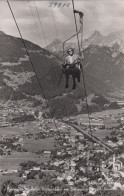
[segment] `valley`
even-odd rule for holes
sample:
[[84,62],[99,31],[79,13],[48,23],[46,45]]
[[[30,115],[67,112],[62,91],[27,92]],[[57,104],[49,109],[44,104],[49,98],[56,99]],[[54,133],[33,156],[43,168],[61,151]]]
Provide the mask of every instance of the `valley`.
[[[62,190],[66,193],[76,195],[84,194],[87,195],[90,193],[95,194],[99,194],[99,191],[104,190],[108,191],[114,188],[115,191],[119,187],[123,192],[123,169],[124,157],[123,153],[124,143],[124,110],[122,107],[121,109],[94,113],[90,115],[90,121],[91,129],[89,129],[89,125],[88,118],[86,114],[60,119],[45,119],[39,116],[35,117],[35,120],[9,124],[6,127],[1,124],[0,129],[0,134],[1,138],[0,143],[0,152],[1,156],[0,167],[1,190],[4,182],[9,182],[10,185],[8,191],[11,189],[17,194],[30,194],[31,190],[36,194],[40,193],[47,194],[53,191],[60,195]],[[122,164],[120,168],[116,169],[116,160],[120,160]],[[107,147],[107,149],[98,142],[97,140],[103,142]],[[78,127],[82,128],[82,132],[78,131]],[[115,183],[118,178],[118,185]],[[114,161],[114,156],[116,157],[115,162]],[[114,167],[108,167],[112,165]],[[53,187],[57,187],[57,190]]]
[[[0,148],[0,188],[1,192],[7,190],[6,194],[17,196],[57,195],[80,196],[112,194],[117,195],[119,189],[120,195],[123,195],[124,187],[124,123],[123,92],[124,64],[123,66],[124,55],[122,51],[117,51],[109,44],[108,46],[99,44],[94,39],[99,36],[97,31],[86,42],[86,46],[83,51],[85,58],[83,62],[87,94],[86,100],[84,88],[83,77],[74,92],[72,89],[72,78],[69,82],[69,88],[65,90],[65,78],[63,75],[59,88],[58,84],[61,74],[61,67],[62,61],[55,55],[49,51],[34,44],[26,40],[24,40],[30,55],[31,60],[34,66],[35,74],[29,58],[26,54],[24,47],[20,38],[13,37],[1,32],[0,35],[0,42],[3,46],[0,51]],[[52,44],[51,49],[55,47],[60,42],[56,40]],[[61,57],[61,52],[58,45],[58,53]],[[89,111],[89,118],[88,114],[86,102],[87,102]],[[113,35],[110,42],[113,43]],[[7,50],[7,48],[12,48],[12,50]],[[39,82],[37,81],[36,74]]]

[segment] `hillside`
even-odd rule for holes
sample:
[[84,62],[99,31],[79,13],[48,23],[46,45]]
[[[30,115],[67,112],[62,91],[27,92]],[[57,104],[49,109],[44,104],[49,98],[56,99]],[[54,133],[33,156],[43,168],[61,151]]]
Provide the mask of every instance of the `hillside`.
[[[2,46],[1,50],[0,51],[0,71],[1,77],[0,82],[1,90],[2,92],[4,88],[13,90],[13,91],[17,92],[17,91],[27,95],[40,95],[41,93],[40,89],[37,82],[34,72],[30,63],[29,58],[27,55],[22,42],[20,38],[16,38],[5,34],[1,32],[0,37],[0,42]],[[61,72],[61,61],[55,56],[46,50],[30,42],[25,40],[25,43],[28,51],[30,55],[30,57],[35,69],[41,85],[46,96],[46,98],[52,98],[65,92],[64,83],[65,83],[65,79],[63,76],[60,88],[59,90],[58,86],[58,82],[60,78]],[[100,94],[100,91],[102,83],[99,84],[100,80],[99,83],[96,78],[93,77],[93,76],[86,72],[86,76],[85,77],[87,81],[87,88],[89,92],[96,91]],[[80,86],[79,84],[79,89],[82,88],[82,82]],[[104,86],[105,92],[107,88],[105,87]],[[95,88],[95,84],[96,86],[98,88]],[[103,90],[103,85],[102,87],[102,92]],[[91,83],[92,80],[92,85]]]
[[[33,70],[28,57],[25,50],[21,40],[20,38],[16,38],[2,33],[0,35],[0,42],[2,46],[1,50],[0,51],[0,68],[1,79],[0,83],[1,89],[2,92],[4,88],[9,89],[13,91],[18,91],[24,94],[31,95],[39,95],[42,93],[41,92],[39,87]],[[55,66],[59,75],[60,68],[60,64],[59,60],[46,50],[41,48],[38,46],[30,42],[25,40],[25,43],[29,53],[39,79],[42,87],[48,97],[52,95],[53,96],[55,96],[58,90],[54,88],[56,82],[56,86],[58,82],[54,76],[54,68]],[[52,79],[52,84],[51,82]]]
[[102,81],[106,84],[110,84],[108,85],[115,90],[116,88],[120,89],[124,89],[123,87],[124,81],[124,54],[116,51],[112,48],[104,46],[91,45],[85,49],[84,52],[85,59],[84,62],[84,70],[91,74],[98,79]]
[[[34,71],[27,55],[21,39],[17,38],[7,35],[0,31],[0,42],[2,46],[0,53],[0,99],[5,100],[3,101],[10,100],[25,100],[33,102],[35,106],[40,105],[44,103],[43,99],[48,99],[48,104],[51,108],[51,112],[54,117],[59,109],[62,114],[63,112],[63,108],[60,109],[60,105],[64,105],[65,109],[65,114],[69,115],[78,112],[77,104],[79,104],[79,99],[84,100],[84,87],[82,79],[80,84],[78,84],[76,90],[72,92],[72,80],[70,80],[70,85],[69,89],[65,90],[65,77],[63,76],[60,86],[58,88],[58,83],[60,78],[61,72],[61,61],[55,56],[46,50],[26,40],[24,40],[32,62],[38,78],[42,89],[40,89]],[[88,69],[85,69],[85,78],[87,93],[88,96],[92,93],[106,96],[108,91],[110,93],[110,86],[103,81],[99,78],[95,77],[95,75],[90,73]],[[91,55],[91,49],[88,54]],[[89,58],[91,60],[88,55],[86,62]],[[54,103],[55,108],[52,107]],[[74,105],[74,111],[72,108]],[[42,110],[44,106],[43,105]]]

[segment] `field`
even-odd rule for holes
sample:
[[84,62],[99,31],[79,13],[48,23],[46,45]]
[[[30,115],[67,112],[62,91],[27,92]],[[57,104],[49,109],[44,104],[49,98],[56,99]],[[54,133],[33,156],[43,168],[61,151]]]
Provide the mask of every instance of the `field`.
[[95,117],[93,118],[107,115],[116,115],[120,113],[120,114],[124,114],[124,108],[120,108],[122,109],[111,110],[113,109],[109,110],[106,110],[101,112],[97,112],[90,115],[90,117]]
[[25,144],[24,142],[24,148],[30,152],[36,152],[44,150],[53,150],[54,148],[54,138],[47,138],[49,139],[44,139],[36,140],[32,139],[24,140]]
[[4,127],[0,128],[0,137],[3,135],[5,135],[9,137],[11,137],[13,135],[19,135],[23,134],[27,132],[32,133],[36,133],[41,131],[41,130],[37,124],[33,122],[30,122],[26,123],[21,123],[18,125],[11,126],[7,127]]
[[[19,164],[23,162],[31,160],[39,163],[48,161],[48,157],[47,157],[44,155],[41,156],[34,153],[35,152],[41,151],[44,150],[50,150],[54,149],[54,138],[50,138],[44,139],[35,140],[36,135],[38,132],[42,132],[42,131],[37,124],[32,122],[33,123],[23,124],[19,125],[21,126],[9,127],[0,128],[0,136],[1,138],[4,134],[5,135],[9,138],[13,137],[11,136],[17,136],[18,134],[21,139],[22,137],[22,141],[19,143],[23,145],[23,147],[29,152],[20,152],[14,151],[12,150],[10,155],[4,155],[0,156],[0,169],[10,169],[15,170],[19,168]],[[34,134],[30,137],[32,138],[25,137],[25,134],[26,132]]]
[[10,155],[1,156],[0,159],[0,169],[10,169],[14,170],[15,168],[15,170],[18,169],[20,163],[25,162],[30,160],[40,162],[38,161],[42,162],[45,160],[40,157],[39,159],[39,156],[35,155],[34,153],[26,152],[14,152]]
[[24,133],[24,129],[23,131],[20,127],[14,126],[16,127],[8,127],[0,128],[0,138],[4,135],[9,136],[7,137],[11,137],[12,135],[16,135],[14,136],[19,135],[23,133]]
[[109,130],[101,129],[102,130],[97,130],[92,134],[95,136],[99,138],[105,138],[106,136],[110,136],[110,135],[113,130]]
[[[115,116],[119,114],[124,114],[124,108],[120,108],[122,109],[111,110],[113,109],[109,110],[107,110],[99,112],[90,113],[89,116],[91,118],[96,118],[103,117],[109,115],[115,115]],[[68,119],[75,119],[78,123],[83,122],[88,122],[88,115],[86,114],[82,114],[78,115],[74,117],[71,118],[71,117]]]

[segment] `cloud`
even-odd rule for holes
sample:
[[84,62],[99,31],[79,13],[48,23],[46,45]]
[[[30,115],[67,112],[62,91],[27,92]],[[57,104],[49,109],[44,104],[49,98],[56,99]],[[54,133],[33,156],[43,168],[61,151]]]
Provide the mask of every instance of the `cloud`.
[[100,30],[102,34],[107,34],[113,31],[124,31],[124,28],[122,24],[124,23],[124,4],[122,0],[111,0],[113,1],[107,0],[86,0],[88,1],[83,0],[82,2],[79,1],[75,1],[75,8],[80,9],[78,10],[83,10],[84,14],[84,35],[87,36],[90,34],[96,29]]
[[56,9],[52,9],[52,11],[55,17],[57,22],[64,24],[69,24],[70,20],[70,18],[68,17],[63,13],[62,12],[59,8],[54,8]]
[[[49,43],[55,38],[59,38],[64,41],[66,39],[70,36],[74,34],[75,32],[74,18],[72,8],[72,4],[68,7],[63,8],[59,8],[55,7],[51,8],[49,6],[49,1],[39,1],[35,0],[35,2],[26,0],[27,1],[15,1],[11,0],[10,3],[23,37],[37,44],[40,44],[42,47],[46,45],[46,42]],[[78,1],[80,0],[75,0],[75,9],[77,9],[84,12],[84,37],[88,37],[96,29],[100,30],[102,34],[107,34],[113,31],[124,31],[124,5],[123,0],[84,0]],[[0,30],[2,30],[6,33],[15,36],[19,36],[17,29],[10,11],[6,1],[0,1]],[[39,15],[41,21],[38,20],[37,11],[35,5],[36,2],[37,7]],[[41,28],[40,21],[43,27]],[[72,1],[66,1],[71,2]],[[78,20],[78,15],[77,18]]]

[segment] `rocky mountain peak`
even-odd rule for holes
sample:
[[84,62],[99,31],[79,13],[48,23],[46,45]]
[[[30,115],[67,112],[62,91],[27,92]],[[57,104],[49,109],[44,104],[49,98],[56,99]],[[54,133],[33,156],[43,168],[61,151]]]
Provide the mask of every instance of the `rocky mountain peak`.
[[120,51],[120,46],[118,42],[117,41],[113,44],[112,49],[113,49],[117,51]]
[[6,34],[2,31],[0,31],[0,36],[3,35],[4,35]]
[[58,39],[54,39],[56,40],[53,40],[52,44],[53,44],[57,45],[62,43],[62,41]]
[[100,36],[101,37],[102,36],[100,32],[97,30],[93,31],[95,32],[89,37],[93,37],[91,38],[95,37],[96,37],[96,38]]

